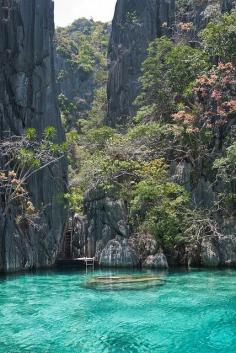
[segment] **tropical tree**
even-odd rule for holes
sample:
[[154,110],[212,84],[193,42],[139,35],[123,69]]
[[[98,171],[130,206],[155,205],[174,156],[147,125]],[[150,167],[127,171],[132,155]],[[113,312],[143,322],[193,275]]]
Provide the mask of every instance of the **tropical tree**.
[[236,12],[232,12],[231,14],[224,15],[219,18],[215,21],[209,23],[205,29],[201,32],[200,37],[203,42],[203,46],[205,50],[210,56],[213,60],[227,62],[232,62],[236,65]]
[[56,143],[56,131],[54,127],[49,127],[44,130],[42,139],[38,138],[36,130],[32,128],[27,129],[25,134],[21,136],[11,136],[0,141],[0,153],[1,157],[0,170],[0,209],[1,225],[3,228],[9,214],[14,215],[14,209],[16,214],[15,218],[19,221],[26,221],[27,224],[37,229],[40,227],[38,223],[40,210],[37,210],[33,204],[29,193],[28,184],[34,175],[38,173],[42,170],[55,164],[65,157],[66,145]]
[[141,94],[136,98],[136,103],[139,108],[136,120],[150,121],[157,120],[168,121],[171,113],[179,103],[185,104],[188,96],[191,91],[196,76],[209,67],[208,56],[201,50],[192,48],[191,46],[184,44],[179,44],[175,45],[168,37],[161,37],[152,42],[148,50],[148,55],[143,64],[142,71],[142,75],[140,79],[141,87]]

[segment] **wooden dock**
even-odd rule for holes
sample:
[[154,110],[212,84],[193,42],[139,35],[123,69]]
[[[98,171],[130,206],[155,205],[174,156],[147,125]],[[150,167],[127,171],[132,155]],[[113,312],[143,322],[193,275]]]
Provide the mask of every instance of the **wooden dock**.
[[56,263],[57,266],[60,267],[73,267],[86,269],[87,272],[89,269],[94,270],[97,266],[98,268],[98,262],[93,258],[84,257],[82,258],[75,258],[71,259],[71,258],[58,259]]

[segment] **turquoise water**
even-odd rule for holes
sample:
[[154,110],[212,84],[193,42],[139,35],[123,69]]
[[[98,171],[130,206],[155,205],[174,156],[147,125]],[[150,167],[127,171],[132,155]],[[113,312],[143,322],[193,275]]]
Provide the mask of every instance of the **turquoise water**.
[[[134,286],[128,289],[114,288],[91,288],[86,286],[87,276],[83,273],[74,272],[68,273],[43,273],[32,275],[25,275],[0,279],[0,353],[137,353],[236,353],[236,272],[231,270],[221,271],[201,271],[195,270],[190,272],[180,272],[160,273],[163,279],[163,285],[142,288]],[[109,274],[114,272],[97,272],[96,275]]]

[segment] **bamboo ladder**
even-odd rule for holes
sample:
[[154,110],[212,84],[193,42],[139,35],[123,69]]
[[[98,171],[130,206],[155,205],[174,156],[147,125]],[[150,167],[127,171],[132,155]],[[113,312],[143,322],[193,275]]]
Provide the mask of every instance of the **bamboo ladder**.
[[86,275],[88,272],[88,267],[92,267],[93,272],[95,268],[95,258],[89,258],[85,257],[84,262],[85,260],[86,268]]

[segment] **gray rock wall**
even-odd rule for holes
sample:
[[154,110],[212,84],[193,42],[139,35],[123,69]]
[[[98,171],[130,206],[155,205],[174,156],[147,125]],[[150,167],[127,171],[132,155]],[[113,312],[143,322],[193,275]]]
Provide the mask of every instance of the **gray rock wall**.
[[[105,60],[107,49],[107,43],[110,33],[111,28],[110,23],[104,23],[96,22],[91,19],[80,18],[67,27],[63,28],[59,27],[56,31],[55,40],[55,54],[56,82],[59,95],[63,95],[68,103],[74,106],[69,116],[66,117],[66,124],[69,129],[74,128],[80,129],[79,119],[88,119],[89,115],[95,96],[96,89],[106,86],[106,62],[98,58],[98,52]],[[82,63],[86,65],[86,57],[83,52],[83,43],[86,43],[89,54],[87,57],[87,61],[93,60],[93,65],[91,68],[85,67],[77,59],[83,57]],[[96,41],[96,36],[99,36]]]
[[112,200],[104,197],[105,196],[98,191],[95,191],[87,193],[85,201],[85,211],[87,218],[86,234],[87,240],[87,248],[85,249],[88,256],[92,256],[96,255],[98,259],[102,250],[106,245],[108,241],[113,239],[117,236],[120,236],[122,238],[128,238],[129,234],[129,229],[127,219],[127,211],[124,202]]
[[199,41],[196,34],[206,25],[209,20],[213,19],[222,12],[229,11],[236,6],[235,0],[222,0],[214,1],[210,0],[196,1],[188,1],[189,5],[185,6],[183,2],[178,0],[117,0],[115,12],[112,24],[112,29],[108,52],[108,58],[110,63],[109,72],[107,93],[108,97],[108,113],[106,121],[108,125],[113,127],[125,124],[136,111],[134,103],[136,97],[139,91],[139,79],[141,71],[141,65],[145,58],[147,52],[147,48],[150,42],[161,35],[167,35],[171,34],[178,40],[184,41],[183,34],[181,39],[174,35],[174,22],[192,22],[194,30],[190,32],[190,36],[184,39],[194,42],[198,45]]
[[[205,26],[215,11],[212,7],[212,1],[195,2],[182,12],[176,6],[179,1],[142,0],[118,0],[113,21],[108,55],[110,62],[110,67],[108,85],[108,115],[105,123],[113,127],[124,125],[135,112],[135,107],[133,103],[139,91],[139,84],[138,79],[141,72],[141,65],[145,57],[147,48],[150,41],[163,34],[169,34],[166,28],[171,27],[173,20],[188,22],[193,22],[195,30],[190,39],[194,41],[197,32]],[[128,229],[126,218],[125,209],[121,212],[117,212],[118,202],[111,202],[102,197],[98,200],[89,199],[87,210],[87,235],[92,246],[91,254],[95,253],[97,245],[97,257],[103,255],[102,262],[111,262],[114,246],[109,245],[112,238],[117,245],[117,236],[120,236],[119,226],[123,221],[123,226]],[[194,265],[235,265],[235,219],[221,219],[222,238],[203,242],[198,250],[198,258]],[[199,180],[193,185],[192,179],[192,168],[190,163],[184,162],[173,166],[171,171],[174,181],[184,185],[191,194],[193,202],[199,206],[210,207],[215,199],[215,192],[208,174],[199,165]],[[236,4],[231,0],[219,0],[216,5],[218,13],[230,10]],[[191,262],[183,251],[179,256],[178,260],[173,259],[173,264],[180,260],[183,265]],[[151,266],[159,262],[159,257],[153,253],[149,253],[152,257],[145,261]],[[109,215],[112,215],[112,223]],[[121,239],[120,243],[125,244]],[[124,266],[124,258],[122,261]]]
[[[47,126],[54,126],[57,130],[59,142],[63,140],[64,136],[60,121],[56,97],[53,48],[54,24],[53,17],[54,7],[53,0],[0,0],[0,130],[0,139],[9,133],[19,135],[28,127],[35,127],[40,134]],[[43,229],[38,233],[29,227],[22,229],[17,226],[14,219],[14,214],[1,221],[0,234],[0,246],[1,250],[0,263],[0,271],[14,271],[53,265],[58,252],[65,223],[65,210],[62,198],[67,179],[65,162],[63,161],[45,170],[31,180],[29,188],[32,199],[36,207],[40,208],[44,207],[42,218]]]
[[91,107],[92,102],[94,98],[94,92],[96,88],[95,78],[93,73],[84,71],[75,66],[71,65],[68,61],[63,55],[56,51],[56,58],[55,56],[57,83],[57,89],[59,94],[63,94],[68,100],[74,104],[77,109],[77,114],[76,118],[78,119],[82,117],[84,112],[88,111]]
[[[166,22],[167,26],[164,28],[171,26],[174,19],[175,11],[175,4],[174,0],[169,1],[151,0],[118,0],[116,5],[108,51],[109,69],[108,88],[107,86],[108,98],[108,115],[106,121],[108,125],[113,127],[121,125],[128,121],[126,120],[135,113],[135,108],[133,102],[136,97],[139,90],[139,84],[138,80],[141,72],[141,65],[146,55],[146,51],[149,43],[157,37],[168,33],[166,29],[163,29],[162,24]],[[116,201],[104,198],[100,193],[87,193],[85,204],[85,211],[87,218],[85,236],[83,233],[82,238],[87,237],[88,245],[86,251],[89,256],[101,257],[101,263],[107,263],[108,259],[116,258],[111,254],[113,246],[105,246],[113,239],[117,239],[117,236],[122,239],[129,237],[130,231],[128,225],[126,207],[122,201]],[[124,248],[127,242],[120,240],[120,249]],[[122,259],[123,266],[125,266],[125,257],[120,255]],[[117,244],[117,240],[113,240]]]
[[166,22],[166,28],[170,26],[174,19],[175,11],[175,0],[118,0],[116,6],[115,12],[112,24],[112,31],[109,45],[108,56],[110,64],[108,83],[108,115],[105,123],[113,127],[124,124],[128,119],[128,117],[134,115],[135,111],[135,107],[133,104],[139,90],[139,84],[138,79],[141,72],[141,65],[146,55],[146,51],[150,41],[163,34],[167,34],[162,25]]
[[236,267],[236,238],[235,234],[230,236],[225,236],[214,238],[205,239],[202,244],[201,254],[201,264],[206,267],[215,267],[219,266],[230,267]]

